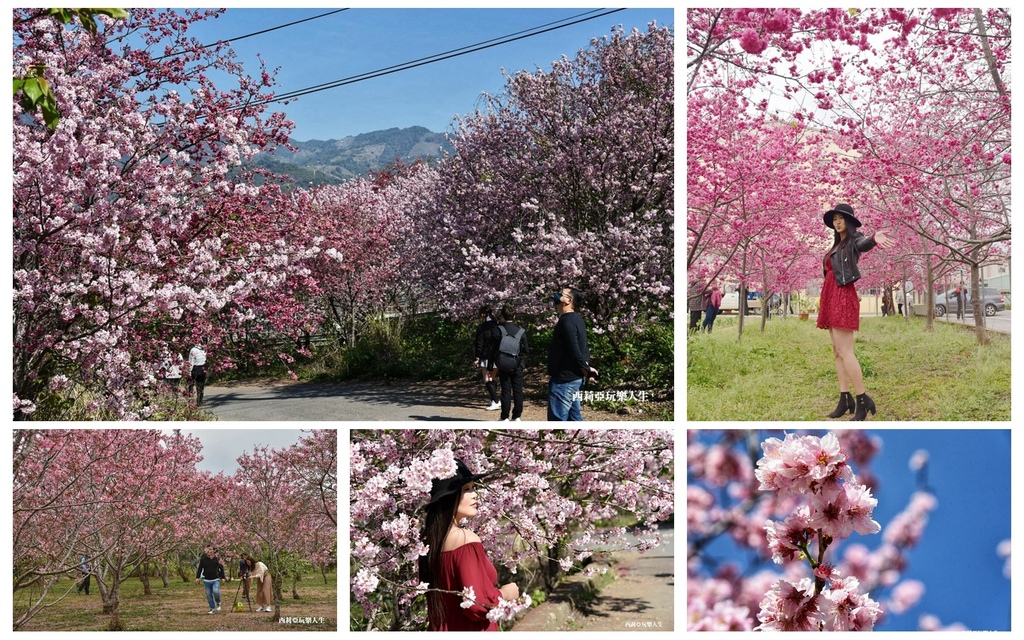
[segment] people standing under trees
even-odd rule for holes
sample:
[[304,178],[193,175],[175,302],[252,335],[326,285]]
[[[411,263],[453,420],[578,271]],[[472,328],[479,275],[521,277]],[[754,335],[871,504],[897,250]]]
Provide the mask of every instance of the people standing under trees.
[[204,554],[200,559],[197,567],[196,584],[203,583],[209,607],[209,615],[221,610],[220,582],[224,579],[224,568],[219,558],[215,554],[212,545],[207,545],[204,549]]
[[552,421],[582,421],[581,404],[581,392],[587,378],[597,379],[598,370],[590,366],[586,326],[577,309],[582,303],[582,294],[574,288],[563,288],[551,296],[559,317],[554,328],[548,354],[549,390],[547,420]]
[[[427,594],[428,631],[498,631],[497,623],[487,619],[488,610],[497,605],[499,597],[510,601],[519,599],[519,588],[514,582],[497,587],[498,573],[487,555],[480,538],[472,530],[459,526],[463,520],[475,517],[478,512],[477,494],[474,483],[488,474],[474,474],[463,461],[456,459],[457,471],[455,476],[433,480],[429,501],[424,508],[426,512],[421,538],[428,551],[419,557],[419,580],[430,585]],[[473,604],[466,607],[462,594],[472,589]]]
[[688,329],[689,334],[696,333],[699,329],[699,325],[701,321],[701,317],[705,311],[707,306],[707,298],[704,292],[697,283],[693,282],[689,284],[688,293],[687,304],[690,315]]
[[516,311],[506,303],[499,312],[499,331],[501,335],[497,352],[496,360],[501,388],[501,408],[500,421],[520,421],[523,410],[524,396],[525,359],[529,349],[528,340],[524,329],[514,323]]
[[249,580],[252,567],[251,560],[242,554],[239,559],[239,578],[242,582],[243,590],[243,596],[248,603],[250,601]]
[[[824,279],[816,327],[829,330],[835,359],[840,391],[839,406],[827,417],[838,418],[848,413],[854,413],[852,420],[865,420],[868,411],[875,415],[875,403],[865,392],[861,367],[854,353],[854,332],[859,330],[860,300],[853,283],[861,277],[858,265],[860,254],[877,246],[890,249],[895,243],[881,230],[867,238],[857,230],[862,224],[854,215],[854,209],[848,204],[839,204],[824,214],[824,224],[834,230],[834,244],[823,260]],[[851,392],[851,387],[856,396],[855,402]]]
[[[710,291],[705,293],[706,301],[705,319],[702,325],[702,329],[710,333],[712,330],[714,322],[720,310],[722,303],[722,294],[717,285],[712,285]],[[745,305],[741,312],[745,314]]]
[[954,296],[956,301],[956,319],[963,319],[964,315],[964,307],[965,297],[961,286],[957,286],[955,292]]
[[487,411],[499,410],[501,407],[498,394],[498,374],[495,365],[496,350],[500,337],[496,323],[491,316],[491,309],[485,305],[480,308],[478,314],[480,321],[478,325],[474,342],[474,365],[480,367],[484,385],[490,400]]
[[250,579],[257,580],[258,584],[256,593],[257,607],[256,612],[273,612],[273,596],[272,577],[267,566],[263,562],[254,560],[251,555],[247,557],[252,567],[249,574]]

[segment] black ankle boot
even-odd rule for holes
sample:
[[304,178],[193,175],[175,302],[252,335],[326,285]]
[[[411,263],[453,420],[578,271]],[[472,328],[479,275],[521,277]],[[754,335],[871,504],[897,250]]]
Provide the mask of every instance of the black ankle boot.
[[849,419],[852,421],[862,421],[866,419],[867,412],[870,411],[873,416],[876,412],[876,407],[874,402],[865,392],[856,396],[856,412],[853,418]]
[[854,398],[850,392],[841,392],[837,408],[831,413],[826,416],[830,418],[837,418],[841,417],[847,413],[854,413],[856,409]]

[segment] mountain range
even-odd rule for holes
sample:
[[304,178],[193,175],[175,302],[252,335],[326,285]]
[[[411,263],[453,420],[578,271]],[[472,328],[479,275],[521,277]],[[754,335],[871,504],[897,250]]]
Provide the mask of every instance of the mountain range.
[[334,140],[289,141],[298,151],[292,152],[284,148],[278,148],[275,152],[258,154],[253,161],[255,165],[292,178],[299,184],[339,184],[361,175],[393,165],[398,158],[405,164],[410,164],[420,159],[427,161],[441,156],[444,151],[451,152],[452,146],[443,134],[435,133],[423,127],[416,126],[407,128],[394,128],[366,133]]

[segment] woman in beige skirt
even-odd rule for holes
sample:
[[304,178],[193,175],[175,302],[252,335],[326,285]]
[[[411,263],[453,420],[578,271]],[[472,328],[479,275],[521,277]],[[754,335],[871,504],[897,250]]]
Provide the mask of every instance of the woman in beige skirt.
[[252,567],[250,578],[258,580],[258,586],[256,592],[257,612],[265,611],[270,612],[273,610],[272,605],[273,601],[272,578],[268,568],[263,562],[256,561],[249,557],[248,560]]

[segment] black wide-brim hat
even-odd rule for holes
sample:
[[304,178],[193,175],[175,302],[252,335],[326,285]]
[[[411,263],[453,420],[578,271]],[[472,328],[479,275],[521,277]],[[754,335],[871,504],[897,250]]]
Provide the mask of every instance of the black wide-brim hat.
[[428,506],[447,496],[461,492],[463,486],[469,483],[490,475],[489,473],[478,474],[474,474],[463,461],[456,459],[457,469],[457,475],[453,477],[444,479],[433,479],[430,500],[425,506]]
[[840,203],[825,213],[823,219],[825,226],[834,229],[832,219],[834,215],[838,213],[843,215],[847,221],[847,225],[856,228],[862,226],[861,222],[855,217],[853,208],[848,204]]

